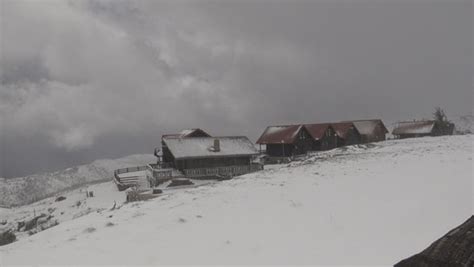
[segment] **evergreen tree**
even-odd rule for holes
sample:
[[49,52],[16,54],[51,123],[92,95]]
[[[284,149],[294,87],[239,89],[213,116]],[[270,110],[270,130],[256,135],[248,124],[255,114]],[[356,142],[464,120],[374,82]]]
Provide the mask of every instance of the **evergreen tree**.
[[445,113],[443,109],[439,107],[436,107],[435,110],[435,112],[433,113],[435,121],[445,124],[447,122],[449,122]]
[[446,114],[445,114],[444,110],[439,107],[436,107],[435,110],[434,114],[433,112],[434,119],[440,130],[442,135],[452,135],[453,133],[454,128],[454,124],[450,122],[447,118]]

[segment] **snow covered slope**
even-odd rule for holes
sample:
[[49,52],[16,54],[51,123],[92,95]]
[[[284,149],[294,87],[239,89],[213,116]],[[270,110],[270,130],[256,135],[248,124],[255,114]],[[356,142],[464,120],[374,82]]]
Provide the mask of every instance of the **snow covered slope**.
[[455,124],[455,128],[456,132],[463,133],[474,133],[474,116],[472,115],[466,115],[464,116],[460,116],[455,118],[453,121]]
[[157,159],[152,155],[133,155],[115,160],[106,159],[94,161],[93,163],[51,173],[38,174],[29,176],[9,179],[0,179],[0,206],[6,207],[22,205],[34,202],[62,191],[90,183],[111,180],[115,169],[145,164],[154,162]]
[[55,227],[0,248],[0,265],[27,264],[41,265],[64,264],[119,264],[123,265],[158,264],[288,264],[337,265],[391,265],[419,251],[473,214],[473,135],[397,140],[333,150],[316,154],[300,162],[270,167],[264,171],[243,176],[232,180],[195,188],[179,190],[150,201],[127,204],[116,210],[102,210],[62,223]]

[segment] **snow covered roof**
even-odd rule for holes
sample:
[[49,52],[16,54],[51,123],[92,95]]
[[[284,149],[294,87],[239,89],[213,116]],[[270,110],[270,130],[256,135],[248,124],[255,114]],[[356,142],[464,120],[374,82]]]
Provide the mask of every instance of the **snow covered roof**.
[[434,128],[435,126],[435,121],[411,121],[409,122],[399,122],[392,132],[394,135],[407,134],[430,134]]
[[212,137],[208,133],[203,130],[199,128],[195,128],[193,129],[185,129],[175,134],[166,134],[162,136],[165,137],[175,137],[179,138],[196,137]]
[[361,135],[372,135],[376,129],[379,124],[384,129],[385,133],[388,133],[388,131],[383,123],[380,119],[375,119],[371,120],[361,120],[351,121],[357,129]]
[[312,137],[316,140],[318,140],[322,138],[327,130],[327,129],[331,127],[332,128],[329,123],[320,123],[316,124],[306,124],[305,126]]
[[271,126],[267,127],[256,143],[259,144],[292,144],[300,131],[304,127],[301,125],[283,125],[281,126]]
[[356,129],[354,123],[350,122],[341,122],[339,123],[331,123],[331,125],[335,131],[338,136],[343,139],[345,139],[347,136],[349,132],[349,130],[353,129],[358,132],[357,127]]
[[[176,159],[207,157],[217,157],[240,156],[258,155],[258,151],[248,138],[244,136],[233,136],[231,137],[202,137],[188,138],[164,137],[163,141]],[[215,140],[219,140],[220,149],[217,151],[213,150]]]

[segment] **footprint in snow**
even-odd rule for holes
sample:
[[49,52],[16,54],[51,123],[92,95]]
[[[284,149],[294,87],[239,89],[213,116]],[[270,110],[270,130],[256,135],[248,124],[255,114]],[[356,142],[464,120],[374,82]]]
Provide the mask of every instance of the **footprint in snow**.
[[89,227],[87,228],[82,232],[87,233],[92,233],[96,231],[96,228],[92,227]]
[[133,214],[132,217],[137,218],[135,217],[140,217],[145,215],[145,213],[141,212],[137,212]]
[[299,202],[295,202],[297,201],[290,200],[290,205],[293,207],[300,207],[303,205]]

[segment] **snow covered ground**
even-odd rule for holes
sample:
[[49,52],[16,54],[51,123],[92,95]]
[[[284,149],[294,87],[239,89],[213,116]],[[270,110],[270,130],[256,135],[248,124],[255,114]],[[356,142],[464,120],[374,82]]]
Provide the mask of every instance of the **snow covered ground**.
[[[23,212],[54,207],[65,216],[59,225],[34,235],[20,237],[19,241],[0,248],[0,265],[27,264],[41,265],[58,264],[119,264],[123,265],[154,264],[301,264],[324,265],[391,265],[425,248],[432,242],[473,214],[473,149],[474,135],[398,140],[334,150],[315,154],[300,162],[269,167],[264,171],[247,175],[228,181],[171,191],[153,200],[122,205],[123,196],[111,182],[88,186],[97,197],[85,199],[85,194],[78,189],[64,195],[68,198],[60,203],[48,199],[28,206],[0,211],[0,217],[12,218]],[[85,207],[91,207],[92,212],[73,216]],[[114,199],[121,208],[111,210]],[[74,205],[79,199],[84,207]]]
[[34,202],[47,197],[55,195],[63,191],[73,189],[88,184],[107,181],[112,179],[114,170],[121,168],[148,164],[157,160],[152,154],[145,155],[133,155],[118,159],[104,159],[95,161],[91,164],[79,166],[56,172],[32,175],[24,177],[5,179],[0,179],[0,207],[7,207],[23,205]]

